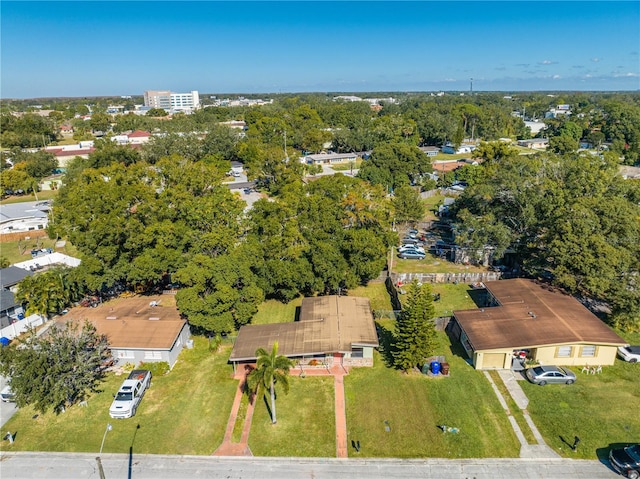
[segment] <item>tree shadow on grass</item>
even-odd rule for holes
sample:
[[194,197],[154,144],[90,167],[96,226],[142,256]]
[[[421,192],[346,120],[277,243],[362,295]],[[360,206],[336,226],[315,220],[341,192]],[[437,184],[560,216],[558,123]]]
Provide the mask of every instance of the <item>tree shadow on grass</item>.
[[395,350],[395,337],[392,331],[377,324],[376,325],[380,347],[379,348],[380,355],[381,354],[386,366],[392,368],[394,367],[393,354]]

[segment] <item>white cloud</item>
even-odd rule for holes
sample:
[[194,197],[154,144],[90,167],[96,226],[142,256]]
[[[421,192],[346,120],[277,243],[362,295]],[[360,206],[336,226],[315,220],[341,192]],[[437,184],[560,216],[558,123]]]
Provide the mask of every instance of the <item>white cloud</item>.
[[624,77],[638,77],[640,76],[638,73],[632,72],[629,72],[625,73],[617,73],[613,74],[613,77],[617,78]]
[[550,60],[545,59],[537,64],[544,65],[548,65],[557,64],[557,62]]
[[552,78],[555,79],[560,79],[561,77],[561,76],[556,74],[555,76],[554,74]]
[[591,61],[595,63],[598,63],[600,60],[601,59],[597,57],[593,57],[592,59],[591,57]]

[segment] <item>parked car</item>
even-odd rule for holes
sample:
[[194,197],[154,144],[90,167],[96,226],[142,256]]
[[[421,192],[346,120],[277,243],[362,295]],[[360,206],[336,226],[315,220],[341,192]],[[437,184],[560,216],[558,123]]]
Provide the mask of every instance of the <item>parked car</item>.
[[537,384],[543,386],[547,384],[556,383],[573,384],[576,379],[576,375],[569,369],[556,366],[546,365],[544,366],[537,366],[526,370],[525,374],[528,380],[534,384]]
[[636,444],[627,447],[616,449],[612,449],[609,454],[610,464],[614,470],[629,479],[640,479],[640,444]]
[[622,359],[626,361],[631,363],[635,363],[640,361],[640,346],[632,346],[626,345],[628,346],[624,346],[618,347],[618,356]]
[[399,257],[403,259],[418,259],[420,260],[425,258],[425,254],[424,252],[414,251],[404,251],[399,253]]
[[4,402],[13,402],[15,401],[14,397],[15,398],[14,394],[11,390],[10,386],[6,385],[0,392],[0,399]]
[[425,249],[420,246],[419,246],[412,244],[404,244],[398,248],[398,252],[412,251],[416,251],[420,253],[425,254]]
[[402,243],[405,244],[416,244],[420,243],[420,240],[416,238],[405,237],[402,239]]

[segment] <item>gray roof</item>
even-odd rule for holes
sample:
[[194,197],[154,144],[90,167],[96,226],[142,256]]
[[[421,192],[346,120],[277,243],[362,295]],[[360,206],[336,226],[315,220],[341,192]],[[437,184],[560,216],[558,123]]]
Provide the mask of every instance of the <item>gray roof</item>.
[[7,289],[15,285],[24,278],[28,276],[32,276],[34,273],[30,271],[14,266],[10,266],[0,270],[0,283],[1,289]]
[[352,348],[365,346],[378,347],[378,339],[368,298],[341,296],[324,296],[303,299],[300,313],[300,321],[296,322],[243,326],[239,332],[230,357],[230,361],[256,360],[255,352],[259,347],[270,351],[274,342],[278,340],[279,354],[289,357],[305,356],[337,352],[350,352]]
[[26,202],[6,204],[0,205],[0,223],[22,218],[47,218],[50,207],[50,203],[47,201],[41,201],[39,202]]
[[11,291],[5,290],[0,290],[0,311],[5,311],[13,307],[17,306],[14,295]]

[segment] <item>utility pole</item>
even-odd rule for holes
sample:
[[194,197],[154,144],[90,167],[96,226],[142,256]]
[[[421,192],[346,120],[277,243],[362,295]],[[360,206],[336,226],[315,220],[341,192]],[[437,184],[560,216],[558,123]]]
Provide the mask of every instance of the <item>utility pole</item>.
[[470,78],[470,96],[474,95],[473,94],[473,78]]

